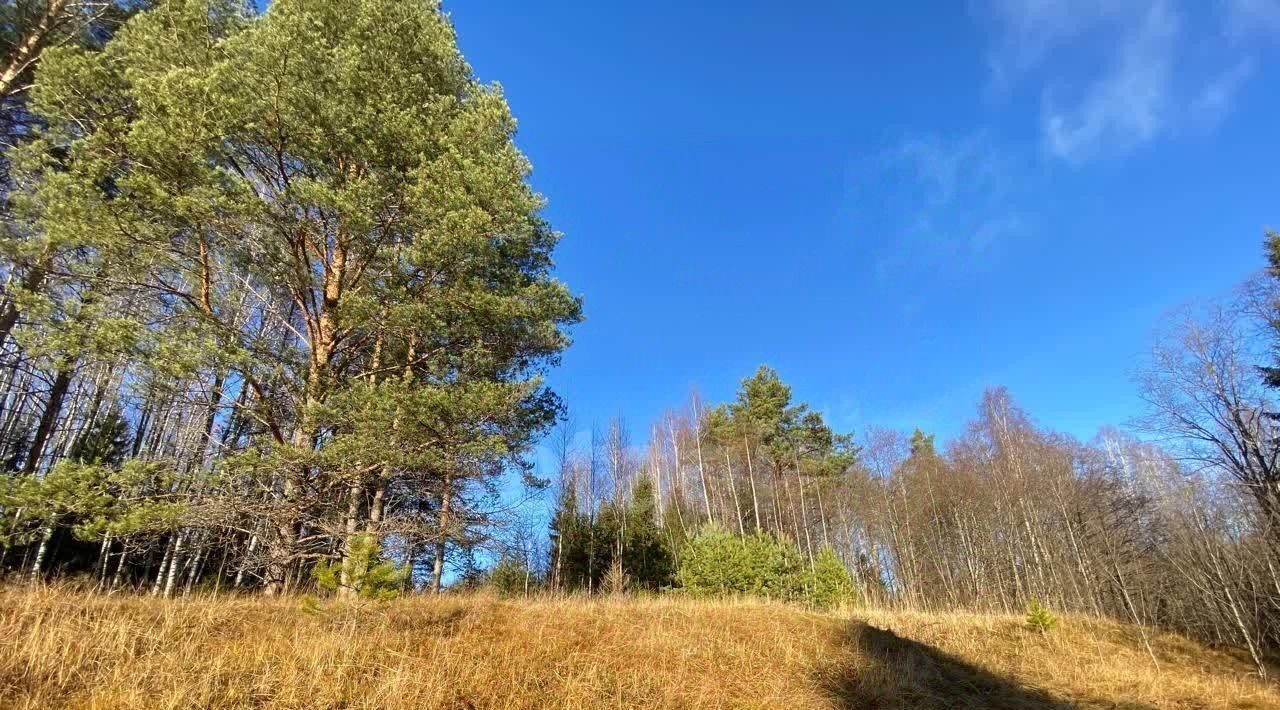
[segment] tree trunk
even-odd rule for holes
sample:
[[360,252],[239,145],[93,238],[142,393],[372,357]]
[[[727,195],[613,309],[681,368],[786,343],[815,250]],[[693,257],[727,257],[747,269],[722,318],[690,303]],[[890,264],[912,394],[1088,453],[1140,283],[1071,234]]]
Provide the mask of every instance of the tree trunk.
[[0,76],[0,96],[7,97],[15,93],[20,87],[14,86],[18,77],[36,62],[53,29],[57,16],[63,12],[68,0],[49,0],[46,8],[36,25],[29,29],[27,33],[13,49],[8,62]]
[[177,579],[181,568],[182,556],[186,536],[185,532],[180,531],[177,535],[172,556],[167,573],[163,594],[165,598],[171,597]]
[[442,590],[442,580],[445,556],[450,523],[451,483],[451,474],[445,474],[439,507],[439,526],[438,535],[434,548],[434,555],[432,577],[432,592],[439,594]]
[[117,560],[116,568],[111,583],[111,589],[117,589],[123,581],[124,570],[128,554],[128,546],[124,545]]
[[[0,312],[0,348],[3,348],[21,315],[16,303],[12,298],[8,298]],[[45,277],[45,270],[39,266],[29,270],[22,280],[22,290],[33,291],[39,288]],[[0,94],[4,94],[4,89],[0,87]],[[0,84],[4,79],[0,78]]]
[[752,496],[755,528],[758,533],[761,529],[761,524],[759,510],[759,504],[749,441],[748,443],[744,438],[744,446],[747,458],[750,488]]
[[730,456],[726,449],[724,453],[725,457],[728,477],[735,506],[737,527],[740,535],[745,535],[742,513],[738,493],[734,479]]
[[252,557],[257,547],[259,537],[255,534],[250,536],[249,543],[243,559],[240,564],[233,584],[234,588],[239,588],[241,587]]
[[68,364],[60,368],[56,374],[50,390],[46,404],[24,463],[23,472],[29,474],[35,472],[41,460],[45,446],[52,432],[60,414],[72,377],[72,366]]
[[31,581],[37,584],[41,579],[43,562],[47,554],[49,544],[55,530],[56,520],[52,520],[45,526],[31,569]]
[[98,581],[95,587],[95,591],[101,591],[106,584],[107,572],[111,551],[111,543],[112,539],[109,532],[103,538],[100,548],[98,570]]
[[354,562],[352,555],[355,538],[358,533],[358,518],[363,489],[359,482],[354,482],[349,486],[348,493],[349,498],[347,507],[341,565],[339,577],[338,597],[343,598],[351,598],[355,593],[355,572],[353,568]]

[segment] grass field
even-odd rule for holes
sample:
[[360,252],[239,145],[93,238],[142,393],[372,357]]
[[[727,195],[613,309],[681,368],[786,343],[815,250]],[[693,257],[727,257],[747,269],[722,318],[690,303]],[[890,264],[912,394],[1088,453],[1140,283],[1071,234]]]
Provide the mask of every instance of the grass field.
[[1151,639],[1158,669],[1133,628],[1070,616],[1047,635],[1029,631],[1019,617],[859,610],[829,616],[760,602],[707,603],[672,599],[553,599],[503,600],[486,596],[412,598],[379,605],[311,604],[298,599],[202,598],[167,601],[127,596],[100,597],[58,589],[0,591],[0,707],[11,708],[985,708],[1280,708],[1280,689],[1258,680],[1243,657],[1165,634]]

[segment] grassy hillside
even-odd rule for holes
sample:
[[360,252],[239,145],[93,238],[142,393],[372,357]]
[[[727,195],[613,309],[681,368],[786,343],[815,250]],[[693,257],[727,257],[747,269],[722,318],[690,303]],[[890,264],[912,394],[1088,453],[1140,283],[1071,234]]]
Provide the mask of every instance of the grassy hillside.
[[264,707],[269,708],[781,708],[974,708],[1145,707],[1244,708],[1280,707],[1280,690],[1250,677],[1249,664],[1236,654],[1212,650],[1172,635],[1152,639],[1158,672],[1135,631],[1122,625],[1069,617],[1046,636],[1026,630],[1020,617],[863,611],[845,615],[822,615],[757,603],[704,603],[676,600],[503,600],[482,596],[419,598],[372,606],[307,605],[299,600],[102,598],[53,589],[0,591],[0,694],[8,708]]

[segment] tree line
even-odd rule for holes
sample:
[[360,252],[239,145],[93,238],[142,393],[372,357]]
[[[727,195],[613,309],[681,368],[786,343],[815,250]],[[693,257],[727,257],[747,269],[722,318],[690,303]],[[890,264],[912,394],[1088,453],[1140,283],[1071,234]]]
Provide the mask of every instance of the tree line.
[[[1124,430],[1108,426],[1087,442],[1041,427],[1002,387],[987,390],[962,435],[940,447],[932,434],[872,428],[858,436],[833,432],[820,414],[793,400],[791,389],[767,366],[742,381],[734,402],[708,407],[696,395],[651,426],[647,445],[632,448],[624,422],[615,419],[575,450],[571,427],[554,437],[560,460],[560,482],[549,550],[527,558],[553,589],[607,590],[619,555],[599,542],[609,528],[608,511],[634,493],[653,497],[661,544],[672,556],[675,578],[645,579],[644,586],[679,585],[686,554],[707,528],[730,532],[745,545],[760,536],[794,546],[811,570],[832,553],[841,561],[865,603],[930,610],[976,610],[1017,613],[1031,604],[1134,623],[1140,630],[1171,630],[1213,643],[1247,648],[1261,673],[1280,645],[1280,428],[1276,396],[1280,334],[1280,236],[1267,237],[1268,268],[1223,299],[1178,310],[1161,328],[1134,379],[1147,408]],[[757,575],[744,587],[767,591],[770,577]]]

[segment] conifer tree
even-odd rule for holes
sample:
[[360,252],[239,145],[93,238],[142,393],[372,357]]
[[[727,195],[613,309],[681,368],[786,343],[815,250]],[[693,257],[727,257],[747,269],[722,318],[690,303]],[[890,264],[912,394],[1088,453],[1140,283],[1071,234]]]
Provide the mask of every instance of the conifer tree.
[[658,523],[655,492],[651,481],[646,477],[641,477],[635,482],[631,500],[626,511],[621,560],[622,568],[635,585],[654,591],[672,584],[674,570],[673,557]]
[[828,609],[857,602],[857,587],[848,569],[831,547],[823,547],[816,558],[809,585],[809,601],[818,608]]
[[538,376],[568,343],[564,327],[579,319],[579,302],[549,275],[556,235],[540,217],[541,200],[528,186],[529,165],[513,144],[514,121],[498,88],[480,84],[458,52],[452,28],[436,3],[386,0],[278,0],[260,17],[243,15],[239,3],[165,0],[130,23],[100,53],[61,48],[47,55],[33,105],[48,129],[23,152],[30,233],[48,245],[27,244],[28,252],[56,251],[75,280],[96,287],[127,287],[141,358],[211,381],[213,392],[239,391],[261,434],[227,464],[234,484],[206,495],[224,525],[253,531],[266,553],[261,574],[267,592],[280,592],[291,570],[335,547],[351,555],[354,534],[384,527],[390,490],[405,488],[434,501],[430,534],[447,542],[471,485],[488,486],[522,455],[559,412],[559,403]]
[[572,486],[567,486],[561,493],[550,524],[550,537],[548,566],[551,571],[553,589],[557,591],[573,591],[587,588],[590,574],[588,561],[590,537],[588,528],[591,524],[588,518],[579,511],[576,493]]

